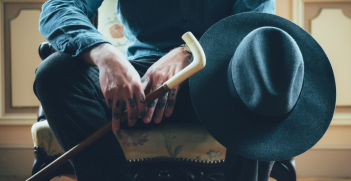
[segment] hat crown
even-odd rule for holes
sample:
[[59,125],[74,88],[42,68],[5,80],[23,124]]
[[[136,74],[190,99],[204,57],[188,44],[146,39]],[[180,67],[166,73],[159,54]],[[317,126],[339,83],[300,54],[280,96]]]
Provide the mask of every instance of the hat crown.
[[283,116],[290,112],[294,107],[300,95],[303,83],[304,71],[303,57],[297,44],[293,38],[283,30],[272,27],[263,27],[252,31],[244,38],[237,48],[232,59],[231,68],[232,80],[238,95],[247,108],[253,112],[259,115],[271,117],[276,117]]

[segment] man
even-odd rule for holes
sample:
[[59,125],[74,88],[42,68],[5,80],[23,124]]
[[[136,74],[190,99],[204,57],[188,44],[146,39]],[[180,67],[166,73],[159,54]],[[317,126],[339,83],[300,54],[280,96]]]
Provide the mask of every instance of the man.
[[[167,1],[163,0],[140,1],[136,0],[120,0],[117,5],[117,14],[125,28],[124,32],[129,41],[126,47],[124,54],[110,44],[91,24],[89,19],[95,16],[95,12],[102,2],[93,0],[52,0],[44,3],[40,21],[40,30],[45,37],[60,53],[54,54],[41,63],[37,70],[34,90],[46,113],[51,129],[63,150],[67,151],[112,119],[113,123],[112,130],[117,131],[120,127],[120,115],[125,108],[128,112],[128,126],[134,126],[139,118],[146,124],[152,123],[160,124],[164,116],[176,121],[181,117],[188,121],[198,121],[191,105],[188,88],[186,83],[179,93],[179,86],[174,89],[172,93],[164,96],[149,105],[145,105],[145,95],[177,73],[189,64],[191,55],[181,47],[182,41],[180,37],[184,32],[191,31],[198,39],[212,25],[223,18],[233,14],[252,11],[270,13],[274,13],[274,0],[222,0],[218,1],[198,0]],[[74,167],[78,180],[132,180],[126,161],[120,146],[111,132],[72,159],[71,162]],[[268,173],[273,163],[267,163]],[[178,104],[174,107],[178,93],[179,97]]]

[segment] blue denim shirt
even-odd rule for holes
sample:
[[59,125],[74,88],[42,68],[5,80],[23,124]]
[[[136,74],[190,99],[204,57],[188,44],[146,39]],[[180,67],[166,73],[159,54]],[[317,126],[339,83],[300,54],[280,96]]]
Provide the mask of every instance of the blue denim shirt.
[[[129,61],[150,56],[163,56],[172,49],[184,43],[180,37],[186,32],[190,31],[199,39],[208,28],[218,21],[228,16],[239,13],[246,12],[254,12],[274,13],[275,0],[118,0],[117,7],[117,16],[124,26],[124,33],[128,40],[124,53]],[[83,51],[99,43],[108,42],[108,40],[88,21],[95,16],[94,12],[100,7],[102,0],[51,0],[43,4],[39,27],[40,31],[44,36],[56,49],[74,56],[78,56]]]

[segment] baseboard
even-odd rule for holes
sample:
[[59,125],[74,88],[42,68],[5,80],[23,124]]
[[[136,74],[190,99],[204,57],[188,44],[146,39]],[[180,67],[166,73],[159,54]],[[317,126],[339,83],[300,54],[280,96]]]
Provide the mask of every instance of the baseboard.
[[34,148],[33,144],[0,144],[0,150],[3,149],[24,149],[33,150]]
[[313,150],[351,150],[351,145],[317,145],[311,148]]
[[341,178],[339,179],[351,178],[351,165],[350,167],[351,159],[351,149],[347,148],[348,149],[340,148],[334,148],[329,147],[325,148],[315,148],[308,151],[296,157],[295,156],[297,176],[301,178]]

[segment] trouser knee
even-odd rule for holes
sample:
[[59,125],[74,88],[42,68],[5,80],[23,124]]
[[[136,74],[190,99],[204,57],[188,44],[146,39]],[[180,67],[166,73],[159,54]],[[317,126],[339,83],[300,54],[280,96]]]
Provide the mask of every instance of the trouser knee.
[[51,55],[41,62],[36,70],[35,75],[35,79],[33,87],[34,92],[40,101],[41,94],[46,91],[49,87],[58,86],[63,86],[59,83],[67,80],[72,79],[76,76],[73,74],[77,74],[81,68],[82,60],[77,57],[72,57],[71,55],[60,52],[56,52]]

